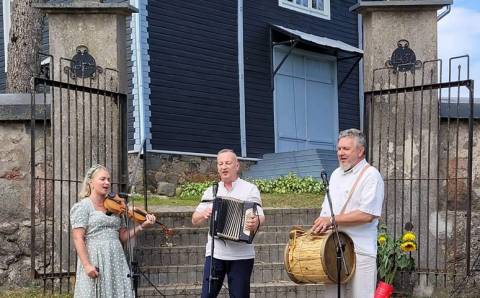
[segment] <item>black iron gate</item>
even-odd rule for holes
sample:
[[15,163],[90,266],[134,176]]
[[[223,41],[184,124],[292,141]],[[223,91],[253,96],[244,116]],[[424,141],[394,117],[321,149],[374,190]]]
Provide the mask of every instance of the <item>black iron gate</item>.
[[385,196],[382,220],[396,239],[401,236],[405,223],[412,222],[417,236],[417,251],[413,253],[417,267],[416,274],[407,276],[421,283],[438,287],[453,286],[471,272],[471,236],[472,203],[477,201],[472,192],[472,160],[474,128],[474,84],[469,75],[469,56],[452,57],[448,62],[448,81],[442,81],[442,73],[445,69],[441,60],[435,60],[382,68],[374,70],[371,91],[365,93],[365,107],[364,122],[369,144],[368,157],[370,162],[380,170],[385,182]]
[[70,59],[60,58],[58,70],[53,67],[54,56],[44,55],[49,63],[42,67],[40,73],[33,78],[33,89],[31,107],[31,182],[31,266],[32,274],[43,281],[44,291],[59,292],[70,292],[73,287],[76,259],[70,232],[70,208],[78,199],[78,194],[86,171],[94,164],[103,164],[110,170],[113,191],[125,191],[127,182],[127,95],[118,92],[119,74],[116,70],[83,64],[79,65]]

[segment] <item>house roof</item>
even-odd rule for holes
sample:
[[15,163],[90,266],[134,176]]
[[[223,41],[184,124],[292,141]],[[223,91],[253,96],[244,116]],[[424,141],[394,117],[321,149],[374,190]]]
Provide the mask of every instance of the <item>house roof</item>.
[[350,11],[355,11],[360,13],[367,10],[389,9],[408,8],[417,9],[420,7],[428,8],[429,7],[437,8],[438,9],[446,5],[453,5],[453,0],[392,0],[390,1],[360,1],[356,4],[350,7]]
[[355,54],[359,56],[363,56],[363,50],[360,49],[341,41],[328,38],[311,34],[294,29],[289,28],[279,25],[271,24],[272,28],[275,30],[288,35],[293,36],[299,39],[303,42],[308,43],[325,48],[329,48],[339,50],[346,52]]
[[[443,96],[440,101],[440,118],[450,118],[457,119],[455,118],[464,119],[468,119],[470,115],[470,105],[469,98],[461,97],[457,98],[457,97],[448,98]],[[473,98],[473,119],[480,119],[480,98]]]

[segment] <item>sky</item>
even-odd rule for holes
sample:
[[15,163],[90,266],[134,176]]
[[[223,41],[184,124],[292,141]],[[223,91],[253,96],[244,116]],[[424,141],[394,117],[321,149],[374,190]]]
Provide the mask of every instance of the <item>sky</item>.
[[[450,57],[458,56],[466,54],[470,55],[470,78],[475,80],[475,88],[474,93],[476,98],[480,98],[480,0],[453,0],[450,13],[438,22],[438,56],[442,59],[444,68],[443,73],[443,81],[448,80],[448,62]],[[465,71],[461,71],[461,79],[466,79],[466,63],[462,62],[462,67]],[[452,78],[457,76],[457,64],[453,66]],[[466,88],[461,89],[461,96],[467,96]]]

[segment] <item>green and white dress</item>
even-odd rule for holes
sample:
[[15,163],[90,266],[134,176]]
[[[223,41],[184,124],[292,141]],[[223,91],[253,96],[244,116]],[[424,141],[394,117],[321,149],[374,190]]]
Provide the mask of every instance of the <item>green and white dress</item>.
[[85,236],[87,252],[91,264],[99,268],[99,276],[96,280],[91,278],[84,272],[84,268],[79,259],[76,274],[76,282],[74,296],[75,298],[118,297],[134,297],[130,278],[128,277],[129,269],[126,259],[119,237],[119,229],[125,226],[124,222],[120,217],[113,215],[109,216],[101,211],[95,210],[93,203],[89,198],[85,198],[73,205],[71,212],[71,223],[72,229],[77,228],[84,228],[86,232]]

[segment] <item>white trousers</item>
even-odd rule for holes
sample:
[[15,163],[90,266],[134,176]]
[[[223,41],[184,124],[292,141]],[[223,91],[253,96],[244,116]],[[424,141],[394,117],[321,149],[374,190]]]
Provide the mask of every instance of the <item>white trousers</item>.
[[[376,258],[362,254],[356,253],[356,267],[354,275],[350,281],[346,285],[342,285],[341,290],[341,297],[362,298],[369,298],[374,297],[374,293],[376,286],[376,274],[377,276]],[[337,297],[337,284],[327,284],[325,287],[325,298],[333,298]]]

